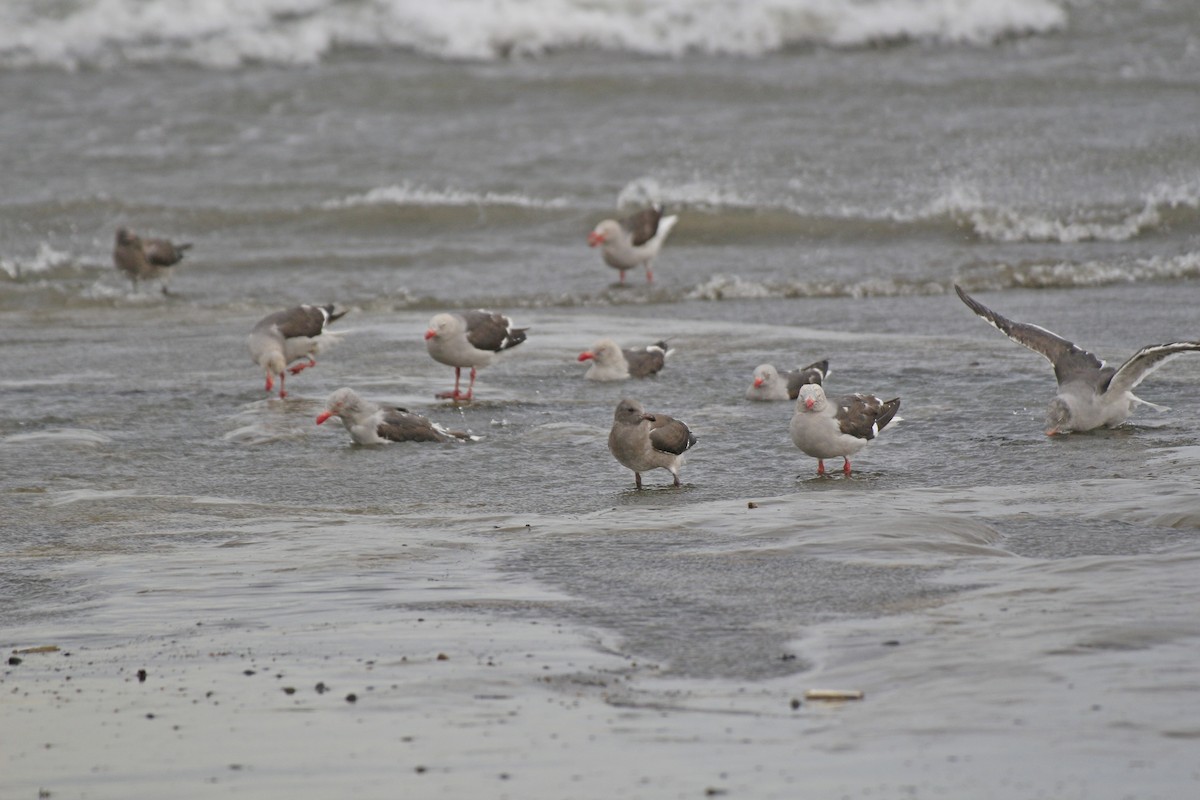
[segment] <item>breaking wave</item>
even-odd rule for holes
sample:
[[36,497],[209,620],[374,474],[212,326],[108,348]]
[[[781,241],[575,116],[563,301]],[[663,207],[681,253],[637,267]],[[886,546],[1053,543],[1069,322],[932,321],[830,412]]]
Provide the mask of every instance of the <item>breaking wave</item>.
[[442,0],[376,0],[367,3],[338,0],[111,0],[12,0],[0,5],[0,65],[12,67],[112,68],[127,64],[185,63],[212,68],[232,68],[247,64],[312,64],[343,48],[398,49],[440,59],[489,61],[517,57],[534,57],[561,50],[585,48],[668,58],[694,53],[755,57],[793,47],[816,44],[848,48],[903,41],[983,45],[1017,35],[1043,34],[1064,28],[1068,19],[1064,0],[648,0]]

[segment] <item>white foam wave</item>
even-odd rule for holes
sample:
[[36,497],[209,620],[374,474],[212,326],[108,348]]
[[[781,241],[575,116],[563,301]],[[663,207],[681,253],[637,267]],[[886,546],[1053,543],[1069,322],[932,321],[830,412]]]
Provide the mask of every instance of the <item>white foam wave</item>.
[[33,443],[39,446],[49,445],[60,442],[66,444],[92,446],[111,444],[114,439],[99,432],[87,429],[71,428],[64,428],[13,434],[2,440],[6,444],[18,444]]
[[690,290],[685,297],[690,300],[716,301],[767,298],[892,297],[952,294],[954,284],[959,283],[971,290],[995,290],[1013,288],[1074,288],[1168,280],[1200,280],[1200,252],[1191,252],[1168,257],[1153,257],[1123,261],[1047,262],[1011,264],[993,264],[972,269],[951,278],[907,279],[878,277],[846,282],[835,280],[803,280],[772,282],[760,282],[733,275],[715,275]]
[[60,267],[74,265],[74,257],[69,253],[56,250],[47,243],[43,242],[39,246],[38,250],[31,259],[14,259],[0,258],[0,271],[6,274],[11,279],[18,280],[29,276],[48,272]]
[[400,48],[444,59],[488,60],[539,55],[561,49],[592,48],[670,57],[692,52],[757,56],[797,45],[815,43],[851,47],[883,41],[918,40],[980,44],[1015,35],[1045,33],[1066,25],[1065,0],[640,0],[375,0],[369,3],[332,0],[78,0],[68,3],[49,3],[44,0],[11,0],[0,5],[0,63],[10,66],[53,65],[71,68],[174,61],[220,68],[256,63],[313,64],[338,47]]
[[328,201],[322,204],[322,208],[329,210],[381,205],[422,206],[474,206],[485,205],[530,208],[560,208],[567,205],[567,201],[561,198],[541,199],[514,193],[486,191],[481,192],[453,189],[433,189],[423,186],[406,183],[374,188],[366,192]]
[[1164,224],[1164,212],[1169,209],[1200,208],[1200,182],[1187,184],[1155,186],[1141,200],[1141,205],[1128,211],[1091,208],[1060,217],[1038,211],[1028,211],[987,203],[976,189],[954,186],[916,213],[893,213],[892,218],[902,222],[946,216],[959,220],[983,239],[1000,242],[1042,242],[1075,243],[1085,241],[1128,241]]

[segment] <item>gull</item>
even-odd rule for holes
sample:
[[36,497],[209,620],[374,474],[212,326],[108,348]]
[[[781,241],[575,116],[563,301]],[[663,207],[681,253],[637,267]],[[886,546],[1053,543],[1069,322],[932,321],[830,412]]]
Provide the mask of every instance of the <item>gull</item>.
[[420,415],[400,407],[382,406],[361,397],[351,388],[343,387],[331,394],[326,403],[325,409],[316,418],[316,424],[320,425],[335,416],[339,418],[355,443],[362,445],[372,445],[393,442],[440,442],[474,440],[478,438],[461,431],[448,429]]
[[[337,312],[333,303],[322,306],[305,304],[268,315],[255,324],[247,340],[252,360],[265,371],[265,391],[272,391],[276,374],[279,379],[279,398],[285,398],[284,376],[285,370],[293,375],[317,364],[313,356],[326,344],[336,340],[332,334],[321,338],[327,324],[345,315],[345,311]],[[287,367],[290,363],[306,358],[307,362]]]
[[755,368],[752,383],[745,393],[746,399],[754,401],[770,401],[796,399],[801,387],[806,384],[822,385],[829,374],[827,359],[780,374],[772,364],[762,364]]
[[614,413],[614,420],[608,441],[609,449],[617,461],[634,472],[636,488],[642,489],[642,473],[660,467],[672,473],[675,487],[680,486],[679,469],[682,464],[682,454],[697,443],[697,439],[684,423],[664,414],[651,414],[646,412],[638,401],[627,398],[620,400]]
[[662,205],[655,205],[619,220],[607,219],[600,222],[588,236],[589,247],[601,246],[601,253],[605,263],[619,271],[619,282],[624,283],[626,271],[644,265],[648,284],[653,282],[653,262],[670,232],[679,219],[676,215],[664,217]]
[[843,472],[848,477],[851,473],[850,456],[862,449],[895,417],[900,405],[900,398],[884,401],[876,396],[860,393],[828,398],[820,384],[805,384],[800,389],[794,413],[789,426],[789,432],[794,444],[806,454],[818,459],[818,475],[825,475],[824,458],[844,457]]
[[1012,321],[982,305],[956,284],[955,292],[969,308],[1017,343],[1044,356],[1054,368],[1059,390],[1047,408],[1045,433],[1050,436],[1121,425],[1138,405],[1146,405],[1160,412],[1170,410],[1135,396],[1132,391],[1151,373],[1165,362],[1187,352],[1200,350],[1200,341],[1182,341],[1144,346],[1116,368],[1109,366],[1095,355],[1060,336],[1036,325]]
[[578,361],[593,361],[585,375],[585,379],[599,381],[616,381],[631,378],[642,378],[655,375],[664,367],[666,358],[674,352],[665,340],[643,347],[622,350],[614,340],[607,338],[597,341],[590,350],[582,353],[578,356]]
[[138,288],[140,280],[148,280],[158,278],[162,280],[161,290],[164,295],[170,295],[167,284],[170,274],[169,269],[183,259],[185,251],[193,246],[190,242],[176,244],[167,239],[157,238],[141,238],[126,227],[119,227],[116,232],[112,256],[115,267],[131,279],[135,292]]
[[[428,352],[436,361],[455,367],[456,379],[453,391],[436,394],[438,398],[468,401],[472,399],[477,368],[489,365],[497,354],[525,342],[527,328],[514,328],[510,318],[500,313],[479,309],[457,313],[440,313],[431,318],[424,336]],[[460,390],[461,369],[470,367],[470,382],[465,395]]]

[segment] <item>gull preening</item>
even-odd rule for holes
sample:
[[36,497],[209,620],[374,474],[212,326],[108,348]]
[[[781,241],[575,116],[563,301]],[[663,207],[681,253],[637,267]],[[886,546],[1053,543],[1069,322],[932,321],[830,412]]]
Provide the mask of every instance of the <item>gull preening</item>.
[[1180,341],[1143,347],[1115,369],[1094,355],[1060,336],[1036,325],[1012,321],[986,307],[955,285],[957,295],[970,309],[1017,343],[1045,357],[1054,368],[1058,389],[1047,410],[1045,434],[1050,435],[1121,425],[1138,405],[1145,405],[1162,412],[1169,409],[1140,399],[1132,391],[1152,372],[1167,361],[1186,352],[1200,351],[1200,341]]
[[626,398],[620,401],[614,413],[614,420],[608,440],[609,449],[617,461],[634,472],[637,490],[642,488],[642,473],[657,468],[667,469],[674,477],[673,486],[680,486],[679,472],[683,453],[696,444],[697,439],[686,424],[667,415],[646,413],[639,401]]
[[806,454],[818,459],[818,475],[825,475],[824,459],[838,457],[844,458],[843,473],[848,477],[851,473],[850,456],[861,450],[895,417],[900,405],[900,397],[885,401],[876,396],[859,393],[828,398],[820,384],[806,384],[800,388],[794,414],[789,426],[789,432],[794,444]]
[[601,254],[606,264],[619,271],[619,281],[624,284],[626,271],[644,265],[648,284],[653,282],[653,263],[671,230],[678,221],[677,215],[663,216],[663,206],[655,205],[619,220],[609,219],[601,221],[588,236],[589,247],[601,246]]
[[[287,397],[284,384],[285,370],[294,376],[303,370],[316,365],[314,356],[336,339],[324,333],[327,325],[343,316],[347,312],[337,311],[333,303],[322,306],[305,304],[268,315],[255,324],[247,340],[252,360],[265,371],[265,391],[272,392],[275,376],[279,381],[279,398]],[[305,358],[306,363],[287,365]]]

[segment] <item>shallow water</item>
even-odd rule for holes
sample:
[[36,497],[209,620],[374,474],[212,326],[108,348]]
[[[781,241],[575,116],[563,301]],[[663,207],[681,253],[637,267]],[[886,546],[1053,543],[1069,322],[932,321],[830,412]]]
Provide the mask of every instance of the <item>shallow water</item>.
[[[10,157],[0,218],[0,495],[0,642],[9,652],[51,644],[0,671],[0,795],[102,797],[493,795],[514,797],[881,796],[1176,798],[1195,793],[1194,749],[1200,516],[1200,357],[1172,360],[1138,390],[1168,412],[1140,409],[1122,429],[1049,439],[1040,432],[1052,370],[970,313],[951,291],[957,281],[1006,316],[1045,325],[1117,364],[1143,344],[1195,337],[1199,187],[1192,108],[1200,49],[1191,5],[1021,2],[876,7],[872,18],[840,4],[752,2],[733,24],[717,8],[648,28],[636,7],[560,2],[545,25],[376,4],[369,19],[340,4],[266,4],[275,14],[179,16],[161,39],[147,23],[171,4],[108,4],[125,23],[95,35],[98,4],[8,6],[38,38],[0,37],[0,145]],[[742,399],[757,363],[790,367],[829,358],[829,389],[902,397],[901,420],[855,457],[853,476],[821,477],[786,435],[791,405]],[[477,402],[457,408],[432,399],[454,376],[427,356],[420,338],[433,312],[476,305],[505,310],[531,331],[527,342],[479,373]],[[244,339],[257,318],[300,301],[345,305],[340,339],[278,399],[266,395]],[[675,490],[663,471],[641,493],[604,447],[613,409],[622,395],[685,420],[699,437]],[[326,396],[341,385],[480,435],[474,444],[356,447],[336,424],[313,424]],[[622,287],[585,242],[594,222],[649,196],[681,215],[648,286],[637,273]],[[164,297],[154,284],[133,293],[110,266],[111,232],[119,224],[195,242]],[[604,335],[630,346],[668,338],[675,351],[657,379],[593,386],[575,356]],[[864,689],[862,703],[808,702],[805,688]]]

